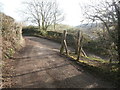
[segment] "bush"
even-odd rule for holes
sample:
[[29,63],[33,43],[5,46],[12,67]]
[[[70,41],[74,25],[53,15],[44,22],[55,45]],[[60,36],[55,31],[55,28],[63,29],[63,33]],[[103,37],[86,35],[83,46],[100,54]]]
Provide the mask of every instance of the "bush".
[[0,22],[1,24],[2,22],[2,30],[1,28],[2,36],[2,57],[3,55],[2,59],[5,60],[3,59],[8,58],[12,56],[15,52],[15,51],[20,49],[22,45],[23,47],[24,45],[24,39],[22,37],[22,25],[18,23],[16,23],[14,19],[12,17],[8,16],[3,13],[0,13],[1,17],[3,18]]
[[29,26],[25,27],[22,29],[23,35],[33,35],[37,33],[38,34],[40,34],[40,32],[39,32],[37,27],[33,26]]

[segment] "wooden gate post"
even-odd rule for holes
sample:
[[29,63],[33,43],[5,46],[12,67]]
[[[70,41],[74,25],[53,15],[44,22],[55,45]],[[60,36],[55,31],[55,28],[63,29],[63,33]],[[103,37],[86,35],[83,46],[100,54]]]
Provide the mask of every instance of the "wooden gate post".
[[75,50],[75,54],[78,54],[80,43],[80,39],[81,33],[82,32],[78,31],[77,36],[77,40],[75,40],[76,42],[75,41],[76,46]]
[[68,50],[66,40],[67,31],[65,30],[64,30],[62,38],[62,42],[60,50],[60,54],[63,54],[64,50],[65,49],[67,56],[68,54]]
[[77,48],[77,60],[79,60],[82,47],[82,43],[83,37],[81,32],[79,31],[78,30],[78,35]]

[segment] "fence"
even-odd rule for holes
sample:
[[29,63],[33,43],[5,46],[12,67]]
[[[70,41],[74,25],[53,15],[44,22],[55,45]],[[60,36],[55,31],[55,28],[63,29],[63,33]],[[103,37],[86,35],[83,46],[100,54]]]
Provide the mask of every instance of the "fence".
[[[83,37],[82,33],[80,32],[82,31],[78,31],[77,36],[78,37],[76,37],[72,35],[72,37],[75,39],[70,41],[74,41],[74,44],[73,42],[71,43],[75,45],[72,46],[75,46],[75,52],[77,55],[77,60],[79,60],[81,53],[85,56],[87,57],[87,56],[82,47]],[[67,46],[67,32],[68,31],[64,30],[61,41],[62,41],[61,44],[60,53],[63,54],[64,52],[64,48],[65,50],[66,53],[64,54],[69,55],[68,49]],[[69,36],[68,38],[70,39]]]
[[77,33],[71,34],[67,34],[67,30],[63,30],[65,31],[63,33],[52,31],[48,31],[43,35],[39,32],[41,31],[37,31],[37,29],[31,28],[33,29],[30,28],[26,28],[28,29],[23,29],[23,35],[30,35],[34,36],[32,35],[36,36],[40,36],[40,35],[44,37],[45,38],[55,41],[59,43],[61,43],[61,47],[60,52],[62,55],[64,52],[64,48],[66,52],[66,53],[64,54],[69,55],[68,48],[67,47],[69,46],[73,48],[74,50],[75,48],[75,53],[76,53],[78,57],[77,58],[78,61],[80,57],[80,53],[81,53],[85,56],[87,56],[82,47],[83,37],[82,33],[79,31]]

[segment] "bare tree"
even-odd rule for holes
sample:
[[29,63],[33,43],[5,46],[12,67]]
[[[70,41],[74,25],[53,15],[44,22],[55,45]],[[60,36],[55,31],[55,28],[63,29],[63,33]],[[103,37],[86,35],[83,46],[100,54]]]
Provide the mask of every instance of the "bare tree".
[[118,35],[117,33],[117,41],[118,53],[119,64],[120,66],[120,1],[117,3],[113,0],[113,5],[115,8],[117,19],[117,27],[116,27]]
[[59,9],[56,1],[44,0],[34,0],[29,2],[24,2],[24,3],[26,6],[26,10],[23,12],[27,15],[27,19],[33,22],[33,23],[37,23],[37,24],[39,28],[40,29],[45,30],[45,32],[50,25],[54,25],[55,28],[56,23],[57,23],[63,20],[64,18],[64,17],[60,9]]
[[92,21],[93,22],[102,23],[105,28],[103,32],[105,32],[103,36],[104,37],[108,36],[110,38],[109,41],[110,39],[109,43],[110,45],[106,47],[111,47],[109,48],[110,50],[112,46],[116,47],[114,49],[118,52],[119,64],[120,62],[120,34],[119,36],[120,30],[120,9],[117,1],[114,0],[112,1],[105,0],[103,1],[98,4],[94,6],[95,5],[89,5],[85,6],[85,7],[84,11],[83,11],[86,18],[87,19]]

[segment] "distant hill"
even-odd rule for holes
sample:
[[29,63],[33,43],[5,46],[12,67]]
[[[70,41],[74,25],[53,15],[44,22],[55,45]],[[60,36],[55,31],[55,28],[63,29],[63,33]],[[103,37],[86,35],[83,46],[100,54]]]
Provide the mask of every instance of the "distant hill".
[[70,28],[74,28],[72,26],[61,24],[57,24],[55,29],[54,31],[54,26],[52,24],[48,29],[48,31],[52,31],[63,32],[63,30],[66,30]]
[[75,28],[80,30],[84,33],[88,35],[92,38],[93,38],[93,39],[98,37],[97,33],[101,28],[102,30],[102,24],[100,23],[98,24],[94,23],[90,23],[88,24],[83,24],[76,26],[75,27]]
[[57,23],[56,28],[54,31],[54,26],[52,24],[48,29],[48,31],[53,31],[61,32],[62,34],[63,30],[67,30],[69,34],[70,33],[72,33],[70,34],[75,33],[79,30],[80,30],[85,34],[94,39],[98,37],[97,33],[100,29],[101,27],[102,29],[102,24],[97,24],[96,26],[96,23],[91,23],[87,24],[82,24],[74,27],[67,25],[62,24],[58,24]]
[[90,23],[88,24],[82,24],[75,27],[78,28],[83,28],[87,29],[98,26],[94,23]]

